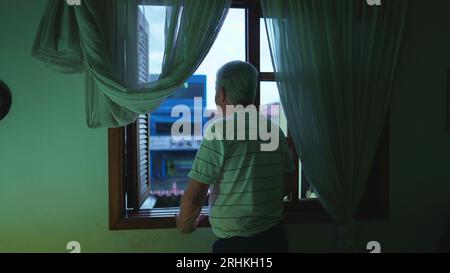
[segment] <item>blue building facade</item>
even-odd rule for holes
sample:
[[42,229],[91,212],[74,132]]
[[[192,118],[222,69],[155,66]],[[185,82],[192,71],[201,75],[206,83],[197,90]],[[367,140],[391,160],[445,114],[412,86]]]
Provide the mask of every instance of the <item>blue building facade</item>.
[[[190,170],[197,151],[201,143],[203,126],[208,121],[208,117],[203,117],[203,111],[206,107],[207,90],[206,89],[207,80],[206,75],[193,75],[188,79],[186,83],[169,96],[157,109],[150,114],[149,122],[150,134],[150,157],[152,194],[158,197],[159,201],[166,199],[166,201],[157,203],[156,207],[176,205],[187,184],[188,180],[187,174]],[[173,124],[181,119],[185,122],[190,122],[191,132],[182,137],[176,137],[171,134]],[[176,116],[172,117],[172,108],[179,106],[190,108],[190,116]],[[194,128],[201,128],[201,131],[195,131]],[[195,104],[195,98],[198,98]]]

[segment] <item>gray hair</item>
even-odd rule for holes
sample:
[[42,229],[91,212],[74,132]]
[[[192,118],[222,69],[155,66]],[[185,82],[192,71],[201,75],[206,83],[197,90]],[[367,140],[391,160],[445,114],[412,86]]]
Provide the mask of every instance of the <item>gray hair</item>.
[[240,61],[232,61],[222,66],[217,72],[216,89],[223,88],[225,91],[228,98],[228,102],[235,105],[242,104],[240,105],[246,106],[254,103],[254,102],[258,80],[258,71],[254,66],[246,62]]

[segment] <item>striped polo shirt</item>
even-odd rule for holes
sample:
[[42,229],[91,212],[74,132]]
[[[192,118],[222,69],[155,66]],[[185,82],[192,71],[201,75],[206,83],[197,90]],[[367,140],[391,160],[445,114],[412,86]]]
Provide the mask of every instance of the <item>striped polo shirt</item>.
[[[285,137],[281,129],[275,124],[258,113],[253,116],[245,113],[245,124],[237,123],[239,110],[230,115],[217,120],[207,127],[204,138],[195,158],[192,168],[188,176],[193,179],[213,186],[210,193],[209,204],[210,208],[209,217],[214,234],[218,237],[223,239],[238,236],[248,237],[264,231],[279,223],[283,218],[284,175],[293,171],[294,167]],[[260,129],[261,122],[266,122],[267,131],[278,130],[278,141],[275,150],[269,151],[262,150],[260,145],[271,142],[265,137],[261,137],[258,133],[256,138],[250,136]],[[230,122],[234,123],[234,127],[225,125]],[[230,130],[234,130],[234,137],[230,134]],[[246,138],[242,139],[243,131]]]

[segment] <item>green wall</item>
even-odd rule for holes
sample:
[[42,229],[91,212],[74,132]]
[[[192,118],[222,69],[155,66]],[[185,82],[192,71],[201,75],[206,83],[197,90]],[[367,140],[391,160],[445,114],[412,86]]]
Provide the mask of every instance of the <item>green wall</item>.
[[378,238],[386,250],[397,251],[437,251],[445,226],[450,219],[450,130],[446,131],[447,95],[447,71],[450,67],[450,18],[447,14],[450,10],[450,1],[444,0],[425,1],[421,0],[411,1],[404,42],[398,68],[397,79],[394,84],[394,94],[391,108],[390,179],[391,221],[387,223],[379,223],[364,227],[365,239]]
[[[65,252],[66,242],[74,240],[79,241],[84,252],[208,252],[215,238],[210,229],[201,229],[191,235],[183,236],[171,230],[108,231],[107,129],[87,129],[84,118],[84,81],[82,75],[63,75],[53,71],[30,56],[30,50],[46,0],[28,1],[0,0],[0,78],[9,85],[13,93],[13,105],[10,115],[0,123],[0,252]],[[449,1],[427,1],[413,0],[411,6],[404,45],[401,57],[391,113],[391,188],[391,220],[361,224],[358,237],[364,241],[379,240],[383,251],[436,251],[445,224],[450,218],[450,131],[445,131],[446,70],[450,65],[450,20],[447,16],[450,6]],[[335,232],[333,224],[312,224],[287,227],[292,251],[330,251],[334,245]]]

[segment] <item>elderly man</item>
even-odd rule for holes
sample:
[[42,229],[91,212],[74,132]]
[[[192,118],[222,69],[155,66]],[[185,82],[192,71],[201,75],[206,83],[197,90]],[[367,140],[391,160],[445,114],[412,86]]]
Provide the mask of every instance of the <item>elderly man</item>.
[[[294,168],[285,137],[279,127],[256,112],[256,117],[251,118],[249,113],[242,115],[242,107],[253,106],[258,80],[258,71],[247,62],[234,61],[224,65],[217,73],[215,103],[223,112],[223,118],[218,119],[208,126],[201,146],[194,161],[192,169],[188,175],[191,179],[181,201],[181,211],[177,219],[177,228],[184,234],[193,232],[201,219],[200,213],[210,186],[212,185],[209,202],[210,208],[209,219],[214,233],[219,239],[214,243],[213,252],[217,253],[256,252],[287,252],[287,240],[283,222],[283,199],[285,195],[287,182],[292,176]],[[266,128],[269,123],[271,131],[277,132],[276,149],[261,149],[268,139],[252,138],[262,124]],[[245,126],[235,126],[241,117],[245,117]],[[235,137],[245,131],[245,139]],[[241,104],[241,109],[232,109]],[[224,124],[234,122],[229,127]],[[230,131],[237,131],[229,135]]]

